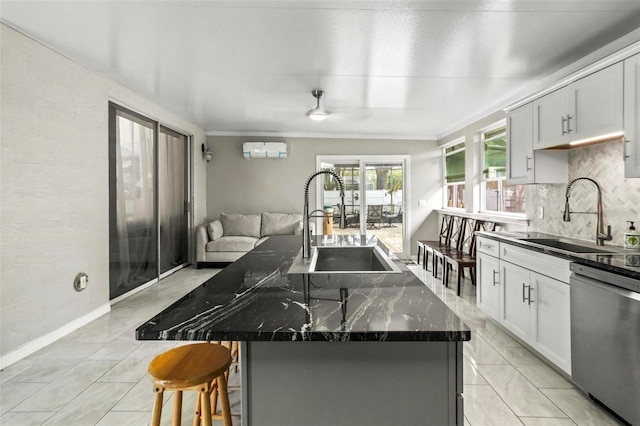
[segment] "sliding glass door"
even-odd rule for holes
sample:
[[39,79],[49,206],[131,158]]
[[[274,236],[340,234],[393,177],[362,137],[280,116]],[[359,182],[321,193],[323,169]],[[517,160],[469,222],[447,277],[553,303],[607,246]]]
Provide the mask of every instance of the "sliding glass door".
[[188,199],[189,189],[187,176],[188,138],[162,126],[152,120],[134,112],[110,103],[109,108],[109,183],[110,205],[109,225],[110,231],[110,298],[114,299],[144,284],[155,281],[163,274],[181,267],[188,262],[188,234],[189,218]]
[[158,189],[160,268],[160,276],[186,264],[188,260],[188,183],[186,165],[187,165],[188,141],[187,137],[161,125],[159,129],[158,152]]
[[[344,157],[324,156],[318,158],[318,168],[333,170],[343,180],[345,187],[345,211],[347,228],[339,229],[339,218],[341,211],[338,205],[340,201],[338,187],[328,175],[319,189],[318,207],[332,207],[334,211],[334,226],[330,232],[334,234],[363,234],[376,235],[388,248],[397,253],[408,252],[406,232],[405,181],[406,156],[369,156],[365,157],[351,156]],[[322,232],[327,234],[327,230],[323,227]]]

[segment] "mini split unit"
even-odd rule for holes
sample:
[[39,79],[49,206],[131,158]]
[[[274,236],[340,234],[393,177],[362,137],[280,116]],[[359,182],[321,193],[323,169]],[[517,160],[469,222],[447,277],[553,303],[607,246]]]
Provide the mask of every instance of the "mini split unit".
[[287,158],[287,142],[243,142],[243,157],[250,159],[278,159]]

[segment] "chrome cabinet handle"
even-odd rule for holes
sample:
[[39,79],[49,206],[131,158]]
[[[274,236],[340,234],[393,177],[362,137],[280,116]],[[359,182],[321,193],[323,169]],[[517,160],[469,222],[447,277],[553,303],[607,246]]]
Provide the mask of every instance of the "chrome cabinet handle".
[[567,116],[567,134],[571,133],[572,131],[570,124],[570,120],[573,118],[569,113]]
[[526,286],[526,285],[523,281],[522,286],[522,301],[523,303],[527,302],[527,299],[525,295],[526,291],[525,289],[530,286]]
[[561,134],[564,135],[568,133],[565,130],[565,123],[567,120],[565,116],[561,117]]
[[483,247],[490,249],[493,249],[494,247],[493,245],[484,243],[484,245],[481,241],[480,246]]
[[[499,273],[499,271],[493,270],[493,286],[496,286],[497,282],[496,284],[496,273]],[[499,277],[498,275],[498,279],[499,281]]]
[[528,171],[532,170],[532,167],[530,167],[529,163],[533,158],[530,156],[526,156],[526,170]]
[[627,153],[627,144],[631,143],[630,142],[630,140],[624,139],[623,142],[623,161],[625,161],[630,157]]
[[531,296],[532,286],[528,286],[528,305],[530,306],[533,301],[531,298]]

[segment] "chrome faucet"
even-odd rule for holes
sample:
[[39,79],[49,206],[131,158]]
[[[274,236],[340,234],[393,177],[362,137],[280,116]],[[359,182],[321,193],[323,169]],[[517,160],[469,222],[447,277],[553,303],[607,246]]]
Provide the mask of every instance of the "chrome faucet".
[[[339,206],[340,210],[340,229],[345,228],[346,224],[344,206],[345,202],[343,197],[345,196],[343,183],[339,176],[334,172],[330,170],[323,169],[312,174],[307,178],[304,189],[304,200],[303,223],[303,258],[309,258],[311,255],[311,244],[310,219],[313,217],[319,218],[324,216],[324,211],[320,208],[309,213],[309,187],[312,180],[317,176],[323,174],[329,174],[336,180],[339,186],[341,201]],[[322,215],[314,215],[318,212],[322,213]]]
[[[612,240],[611,230],[611,226],[607,226],[607,234],[604,233],[603,215],[602,194],[601,188],[597,181],[588,177],[579,177],[574,179],[567,185],[566,192],[566,200],[563,215],[563,221],[569,222],[571,213],[578,214],[597,214],[596,233],[595,241],[597,245],[602,246],[604,245],[604,241],[608,241]],[[587,180],[595,184],[597,191],[597,207],[596,212],[571,212],[569,203],[570,191],[573,184],[579,180]]]

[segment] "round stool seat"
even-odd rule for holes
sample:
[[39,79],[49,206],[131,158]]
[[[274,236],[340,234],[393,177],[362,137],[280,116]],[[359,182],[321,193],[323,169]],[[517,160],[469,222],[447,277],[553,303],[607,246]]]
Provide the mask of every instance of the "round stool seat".
[[157,356],[149,364],[148,371],[156,383],[163,385],[166,389],[184,388],[194,386],[211,381],[225,372],[229,367],[232,361],[230,351],[223,346],[204,343],[198,343],[176,347]]

